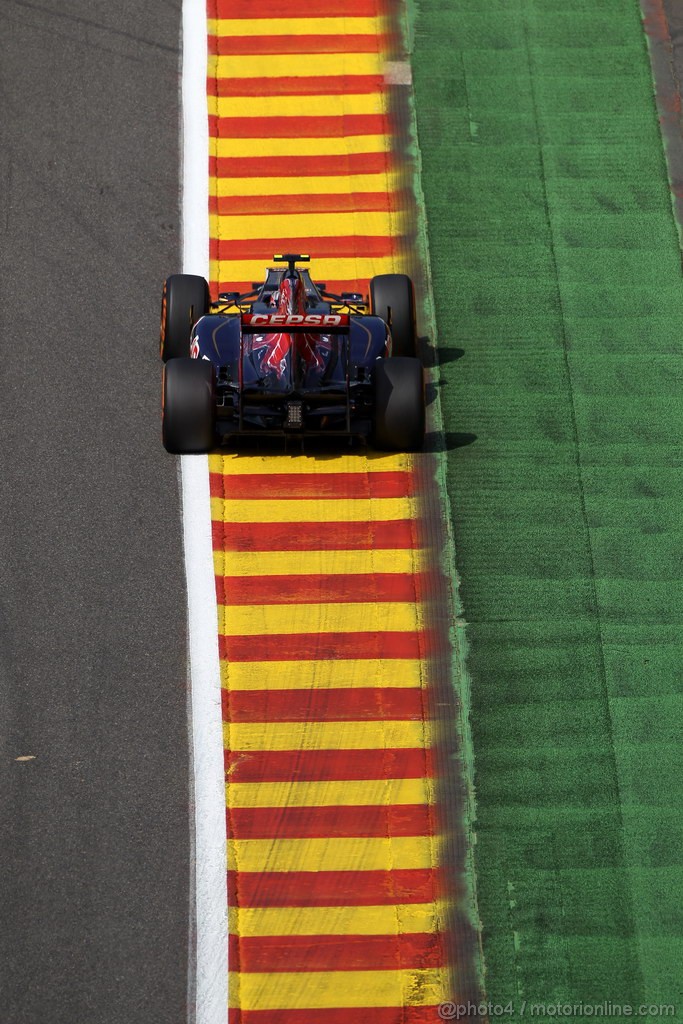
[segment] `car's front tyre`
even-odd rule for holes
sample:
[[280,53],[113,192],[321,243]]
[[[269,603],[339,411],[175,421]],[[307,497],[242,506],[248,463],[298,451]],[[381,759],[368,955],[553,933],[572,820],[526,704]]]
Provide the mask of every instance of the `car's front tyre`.
[[419,451],[424,444],[426,415],[422,364],[417,358],[395,357],[378,361],[373,377],[374,399],[374,425],[371,440],[374,447],[386,451]]
[[168,452],[175,454],[198,454],[207,453],[215,447],[216,439],[216,420],[215,371],[213,364],[207,360],[196,360],[189,358],[170,359],[163,368],[162,399],[162,437],[164,446]]

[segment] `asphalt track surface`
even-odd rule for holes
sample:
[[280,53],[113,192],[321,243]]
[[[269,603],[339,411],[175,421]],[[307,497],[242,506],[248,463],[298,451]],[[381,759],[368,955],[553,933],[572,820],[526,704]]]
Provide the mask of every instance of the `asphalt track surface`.
[[68,0],[34,3],[5,0],[0,5],[0,66],[2,104],[0,154],[1,301],[4,355],[0,372],[2,454],[0,540],[2,582],[0,680],[2,763],[2,922],[0,945],[0,1021],[4,1024],[127,1024],[180,1021],[186,1017],[190,867],[188,804],[186,621],[177,464],[161,451],[159,423],[160,369],[156,352],[160,281],[179,266],[178,129],[180,1]]

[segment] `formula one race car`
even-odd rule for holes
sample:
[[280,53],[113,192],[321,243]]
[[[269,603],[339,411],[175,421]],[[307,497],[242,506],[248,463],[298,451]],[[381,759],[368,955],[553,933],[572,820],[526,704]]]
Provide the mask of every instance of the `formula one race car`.
[[380,275],[370,280],[370,308],[359,293],[332,294],[311,279],[309,270],[297,267],[297,263],[310,261],[308,255],[274,255],[274,261],[288,266],[268,269],[264,282],[247,293],[225,292],[212,304],[206,280],[192,275],[174,275],[165,280],[161,317],[161,354],[165,364],[163,378],[163,442],[167,451],[182,454],[207,452],[238,437],[252,435],[364,437],[380,450],[415,451],[422,447],[425,429],[425,407],[422,366],[416,355],[415,300],[411,278],[397,274]]

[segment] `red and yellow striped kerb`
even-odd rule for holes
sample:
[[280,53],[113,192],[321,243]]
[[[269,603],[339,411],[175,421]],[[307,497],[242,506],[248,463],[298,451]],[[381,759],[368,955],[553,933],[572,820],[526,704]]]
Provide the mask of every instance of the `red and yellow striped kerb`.
[[[421,545],[418,457],[354,452],[347,454],[214,455],[210,459],[213,536],[220,633],[228,830],[231,1024],[435,1024],[438,1004],[451,997],[439,879],[439,838],[435,812],[431,725],[427,709],[429,554]],[[211,290],[251,287],[277,250],[312,253],[312,276],[334,290],[366,290],[371,275],[405,270],[398,255],[403,216],[393,157],[386,68],[390,28],[378,0],[347,0],[343,6],[328,0],[309,0],[295,19],[246,0],[209,0]]]

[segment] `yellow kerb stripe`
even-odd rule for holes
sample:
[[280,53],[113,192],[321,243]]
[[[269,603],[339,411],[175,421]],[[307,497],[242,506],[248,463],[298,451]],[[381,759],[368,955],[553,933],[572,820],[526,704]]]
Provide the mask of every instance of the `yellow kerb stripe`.
[[433,903],[378,906],[254,908],[245,909],[229,908],[229,921],[231,933],[247,937],[298,935],[385,935],[420,933],[435,933],[442,930],[447,909],[440,900]]
[[331,137],[255,138],[211,138],[209,144],[209,155],[221,158],[250,157],[345,156],[355,154],[384,153],[391,149],[391,141],[387,135],[360,135],[339,138]]
[[409,498],[305,499],[268,500],[254,499],[227,499],[215,497],[211,499],[211,515],[213,520],[229,523],[263,523],[352,522],[397,521],[412,517],[413,503]]
[[266,217],[216,214],[210,216],[210,236],[214,238],[249,239],[280,237],[293,238],[298,237],[311,238],[354,236],[392,236],[405,232],[405,219],[401,211],[383,212],[351,212],[312,214],[270,215]]
[[322,474],[386,472],[402,471],[410,472],[418,462],[426,457],[412,454],[388,454],[377,452],[326,456],[301,454],[285,455],[261,455],[247,456],[236,453],[217,454],[209,456],[209,472],[228,475],[257,474],[303,474],[318,475]]
[[231,808],[304,807],[336,806],[403,805],[427,804],[432,802],[432,781],[426,778],[412,779],[384,779],[352,781],[249,783],[229,783],[227,787],[227,806]]
[[399,549],[377,550],[242,552],[214,551],[214,569],[217,576],[268,576],[364,574],[369,573],[390,573],[403,574],[416,572],[425,567],[426,559],[423,550]]
[[304,58],[297,54],[208,56],[207,71],[209,78],[265,78],[339,76],[375,76],[384,74],[385,64],[384,56],[376,52],[362,53],[349,52],[332,54],[324,53],[306,54]]
[[422,684],[422,663],[415,659],[395,659],[373,660],[325,660],[266,662],[236,662],[220,661],[222,686],[237,691],[271,689],[349,688],[375,686],[396,687],[416,687]]
[[224,746],[233,752],[260,751],[328,750],[383,749],[410,749],[425,748],[424,725],[422,721],[402,720],[385,721],[312,722],[251,722],[223,723]]
[[305,871],[366,870],[408,869],[414,868],[428,869],[438,862],[435,858],[438,844],[433,837],[408,837],[374,838],[344,838],[228,840],[228,866],[229,870],[278,872],[283,871]]
[[263,636],[273,634],[308,634],[371,632],[386,631],[409,632],[419,628],[421,616],[415,603],[410,602],[364,603],[333,603],[322,603],[281,605],[218,605],[218,629],[220,634],[227,636]]
[[229,1005],[247,1011],[264,1011],[280,1009],[305,1009],[426,1006],[437,1005],[448,997],[448,974],[446,970],[437,968],[399,970],[321,972],[247,973],[231,974]]
[[[325,281],[329,280],[353,282],[360,279],[368,279],[380,274],[389,273],[408,272],[408,264],[406,258],[397,256],[391,257],[363,258],[316,258],[311,268],[314,281]],[[264,279],[264,267],[269,263],[271,254],[265,249],[262,259],[240,260],[211,260],[211,279],[220,278],[226,285],[231,282],[250,282]]]
[[386,93],[372,93],[330,96],[326,95],[306,96],[303,101],[301,97],[281,96],[227,97],[208,96],[208,113],[213,116],[244,119],[251,117],[276,117],[285,120],[289,117],[296,123],[301,116],[313,117],[351,115],[370,115],[386,113],[387,107]]
[[384,19],[372,17],[352,17],[284,18],[270,17],[266,19],[207,19],[208,35],[228,37],[257,36],[336,35],[338,34],[379,35],[383,30]]
[[360,175],[344,175],[284,177],[210,177],[209,182],[209,194],[216,197],[237,196],[253,196],[339,194],[352,195],[358,193],[397,192],[401,185],[396,175],[388,171],[383,173]]

